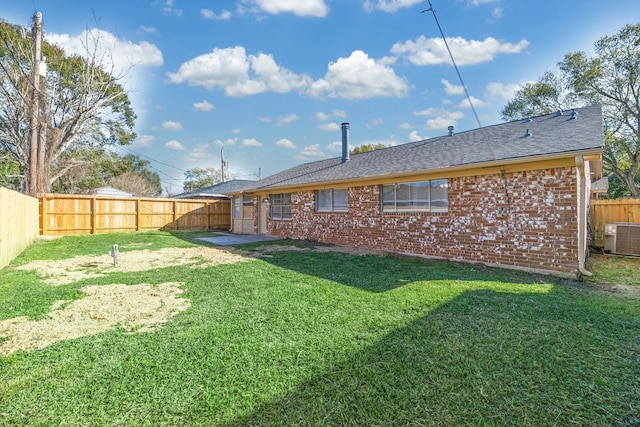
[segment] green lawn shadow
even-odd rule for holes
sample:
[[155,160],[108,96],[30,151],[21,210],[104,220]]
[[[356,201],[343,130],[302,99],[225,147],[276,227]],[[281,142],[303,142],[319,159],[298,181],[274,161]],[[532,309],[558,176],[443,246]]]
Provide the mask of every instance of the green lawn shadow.
[[640,400],[640,343],[637,332],[640,322],[623,319],[573,301],[556,287],[546,293],[517,293],[476,290],[465,292],[404,327],[399,328],[328,371],[321,372],[273,401],[258,401],[253,412],[230,422],[227,426],[273,425],[328,426],[393,425],[638,425],[640,418],[632,403]]

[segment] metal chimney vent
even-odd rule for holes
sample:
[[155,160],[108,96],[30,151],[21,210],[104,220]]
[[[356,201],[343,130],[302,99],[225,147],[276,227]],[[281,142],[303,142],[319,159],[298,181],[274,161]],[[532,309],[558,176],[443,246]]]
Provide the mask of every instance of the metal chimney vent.
[[349,135],[350,123],[341,123],[342,137],[342,164],[350,160],[349,147]]
[[455,126],[452,125],[448,126],[448,135],[451,136],[453,135],[454,131],[454,127]]

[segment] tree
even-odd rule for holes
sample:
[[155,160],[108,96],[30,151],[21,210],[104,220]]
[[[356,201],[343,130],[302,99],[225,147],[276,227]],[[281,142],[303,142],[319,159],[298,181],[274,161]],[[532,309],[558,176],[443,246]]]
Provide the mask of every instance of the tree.
[[184,173],[185,179],[183,186],[184,191],[187,192],[206,187],[211,186],[222,181],[221,171],[217,170],[212,167],[207,168],[193,168],[188,170]]
[[640,199],[640,24],[627,25],[614,35],[601,37],[595,44],[593,58],[582,52],[568,53],[559,64],[559,74],[548,72],[536,83],[525,85],[501,111],[504,119],[519,119],[530,115],[548,113],[549,106],[557,99],[558,108],[598,103],[603,105],[605,141],[603,164],[605,172],[619,181],[627,188],[631,197]]
[[376,150],[385,148],[389,147],[387,145],[380,143],[376,144],[364,144],[358,147],[357,147],[350,151],[350,154],[357,154]]
[[154,197],[158,195],[158,191],[145,179],[139,175],[131,172],[128,172],[111,179],[108,183],[111,186],[120,190],[130,193],[135,197]]
[[[107,184],[138,195],[138,191],[130,191],[130,188],[124,189],[112,184],[113,180],[123,175],[132,174],[137,176],[144,180],[147,184],[141,185],[140,196],[145,197],[154,197],[159,195],[162,191],[159,175],[148,168],[149,162],[134,155],[119,156],[117,153],[90,146],[86,147],[76,146],[65,154],[76,161],[91,165],[91,167],[73,168],[53,184],[53,190],[57,193],[69,193],[82,194]],[[128,178],[121,182],[130,182],[136,178]]]
[[0,186],[13,190],[18,191],[20,188],[20,173],[19,166],[15,160],[9,155],[4,155],[0,153]]
[[[41,81],[41,91],[35,90],[32,74],[34,65],[33,40],[22,35],[29,31],[6,22],[0,22],[0,151],[11,155],[20,167],[20,188],[24,193],[30,188],[31,148],[31,134],[38,131],[39,139],[37,173],[39,184],[38,192],[50,192],[55,182],[72,170],[87,166],[87,160],[73,156],[75,147],[90,147],[101,149],[109,145],[128,144],[135,135],[133,131],[135,116],[126,93],[119,83],[120,79],[104,69],[104,57],[98,53],[99,40],[86,40],[87,53],[84,57],[66,55],[62,49],[44,42],[41,49],[47,60],[49,71]],[[34,128],[30,119],[37,96],[41,108],[37,111],[39,126]]]

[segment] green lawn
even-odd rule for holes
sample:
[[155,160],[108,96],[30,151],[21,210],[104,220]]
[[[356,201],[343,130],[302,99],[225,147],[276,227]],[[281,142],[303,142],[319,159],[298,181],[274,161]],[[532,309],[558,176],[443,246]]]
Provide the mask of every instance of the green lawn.
[[[122,328],[80,338],[64,340],[41,349],[0,355],[0,426],[42,425],[239,426],[270,425],[333,426],[521,425],[640,426],[640,296],[633,291],[640,281],[637,266],[605,272],[607,263],[599,258],[588,267],[598,269],[587,284],[478,266],[406,258],[295,250],[265,252],[259,244],[245,245],[243,249],[258,256],[246,262],[208,266],[149,267],[147,271],[113,273],[60,286],[47,285],[35,272],[19,270],[18,266],[40,259],[60,260],[82,254],[105,255],[113,242],[132,249],[139,245],[152,250],[193,247],[196,234],[155,232],[62,238],[33,245],[0,274],[0,321],[25,315],[33,320],[46,319],[54,301],[84,298],[82,287],[93,285],[181,282],[191,306],[154,331],[134,334]],[[612,288],[616,281],[626,286],[624,293]],[[309,250],[309,243],[283,242]]]

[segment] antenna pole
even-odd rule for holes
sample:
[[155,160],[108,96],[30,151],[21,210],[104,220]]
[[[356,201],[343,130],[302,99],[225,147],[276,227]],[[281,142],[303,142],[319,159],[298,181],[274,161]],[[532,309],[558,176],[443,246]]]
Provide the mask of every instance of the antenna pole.
[[472,102],[471,98],[457,66],[442,29],[436,15],[435,9],[433,7],[430,0],[428,0],[429,5],[429,9],[423,10],[422,13],[430,11],[433,15],[439,30],[448,52],[458,76],[461,83],[465,92],[467,98],[477,122],[479,127],[482,127],[478,116]]

